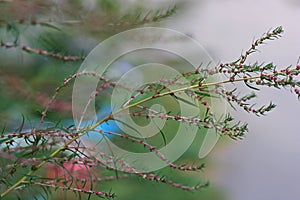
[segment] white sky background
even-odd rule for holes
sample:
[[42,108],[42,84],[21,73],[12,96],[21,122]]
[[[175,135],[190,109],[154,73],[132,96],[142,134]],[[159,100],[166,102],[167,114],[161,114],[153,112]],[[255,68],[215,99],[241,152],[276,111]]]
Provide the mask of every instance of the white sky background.
[[[218,179],[214,180],[228,192],[230,200],[280,200],[284,199],[295,200],[300,198],[300,174],[299,170],[300,162],[300,104],[295,95],[283,90],[267,89],[259,93],[259,103],[268,103],[270,99],[279,106],[265,117],[258,117],[240,112],[236,116],[249,123],[250,132],[243,141],[233,142],[222,152],[212,152],[210,156],[221,165]],[[260,48],[262,52],[250,57],[250,62],[258,61],[273,62],[279,66],[295,65],[300,55],[300,1],[292,0],[214,0],[198,1],[189,1],[188,10],[184,13],[178,12],[180,16],[169,20],[168,27],[193,35],[196,39],[202,43],[216,61],[233,61],[240,55],[242,51],[247,49],[253,40],[272,28],[282,25],[285,31],[283,38],[271,42]]]

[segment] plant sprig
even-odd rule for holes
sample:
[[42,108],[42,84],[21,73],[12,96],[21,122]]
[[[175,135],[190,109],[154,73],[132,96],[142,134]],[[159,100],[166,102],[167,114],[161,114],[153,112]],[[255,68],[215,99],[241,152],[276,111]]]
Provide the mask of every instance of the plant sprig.
[[[90,97],[91,101],[102,91],[116,86],[131,89],[128,85],[122,85],[94,72],[83,72],[77,73],[67,78],[61,86],[56,89],[56,93],[46,107],[42,115],[40,126],[29,131],[20,130],[12,133],[2,133],[0,143],[1,145],[5,144],[6,148],[1,148],[1,153],[9,159],[16,159],[18,163],[12,166],[18,170],[22,165],[30,168],[17,182],[12,184],[4,181],[9,187],[0,195],[1,199],[13,191],[29,185],[38,185],[44,187],[50,187],[113,198],[115,194],[108,192],[101,192],[90,189],[79,188],[75,186],[59,185],[62,179],[41,181],[35,181],[31,178],[46,164],[53,162],[60,164],[56,159],[62,157],[69,161],[75,161],[80,155],[85,157],[83,162],[88,168],[99,166],[108,170],[128,174],[133,174],[150,181],[161,182],[185,190],[198,190],[208,185],[206,183],[195,186],[188,186],[168,180],[163,176],[153,173],[143,173],[136,169],[125,161],[99,152],[101,156],[105,157],[106,162],[98,160],[92,156],[88,156],[85,152],[93,150],[80,146],[79,139],[93,130],[104,136],[112,135],[141,145],[154,153],[172,168],[182,171],[195,171],[202,170],[204,166],[181,166],[171,162],[155,145],[151,145],[144,140],[129,136],[125,133],[117,133],[105,130],[98,130],[99,126],[106,122],[115,120],[115,116],[126,114],[134,117],[155,118],[174,121],[178,123],[186,123],[207,129],[214,129],[219,135],[226,135],[234,139],[242,139],[248,130],[247,124],[235,121],[229,113],[223,113],[222,117],[217,117],[211,109],[209,98],[224,98],[232,107],[236,108],[235,104],[247,112],[260,116],[264,115],[275,108],[275,104],[258,106],[254,103],[249,103],[257,97],[255,91],[264,86],[280,89],[288,87],[300,98],[300,82],[298,78],[300,71],[299,65],[293,67],[289,66],[279,71],[273,63],[265,64],[245,64],[249,55],[257,51],[258,46],[269,40],[278,39],[283,32],[282,26],[266,33],[252,44],[250,48],[234,62],[218,65],[211,69],[199,67],[196,71],[181,74],[191,82],[180,82],[177,77],[149,84],[144,88],[134,89],[136,93],[126,100],[118,110],[104,117],[92,125],[83,128],[79,125],[75,128],[69,127],[60,129],[55,127],[46,130],[42,127],[51,104],[64,87],[70,84],[72,80],[80,76],[92,76],[98,78],[101,83],[97,94]],[[203,117],[195,116],[184,116],[180,114],[175,114],[170,111],[164,112],[149,108],[146,103],[169,96],[179,101],[184,101],[175,95],[183,92],[193,98],[195,102],[183,102],[197,106],[204,106],[206,111]],[[223,85],[230,84],[234,85],[239,82],[244,83],[253,92],[247,95],[240,95],[237,88],[228,91]],[[29,155],[36,155],[37,158],[26,164],[15,156],[23,156],[26,160]],[[221,81],[206,81],[209,77],[218,74],[227,78]],[[41,149],[51,153],[47,156],[38,157]],[[13,47],[13,45],[1,42],[1,46],[8,48]],[[168,85],[176,85],[177,89],[169,90]],[[122,169],[116,167],[115,163],[121,164]],[[24,140],[26,145],[20,144],[19,140]],[[73,152],[67,157],[66,151]],[[98,179],[92,176],[92,180]],[[79,179],[75,176],[74,181]],[[85,151],[80,151],[83,147]]]

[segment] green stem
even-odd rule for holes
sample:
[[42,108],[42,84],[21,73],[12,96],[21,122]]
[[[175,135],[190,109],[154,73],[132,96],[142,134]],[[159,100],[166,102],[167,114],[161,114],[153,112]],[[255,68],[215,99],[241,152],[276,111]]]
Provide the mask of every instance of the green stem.
[[43,161],[33,168],[17,182],[0,195],[0,199],[4,197],[10,193],[13,190],[19,186],[25,181],[26,181],[28,177],[32,175],[32,174],[43,166],[49,159],[53,158],[59,154],[62,151],[67,148],[68,148],[68,144],[69,145],[78,139],[83,136],[90,131],[93,130],[100,124],[111,119],[111,116],[107,116],[101,120],[96,124],[86,129],[81,133],[76,136],[70,140],[61,147],[56,150],[51,154],[50,154],[48,158]]

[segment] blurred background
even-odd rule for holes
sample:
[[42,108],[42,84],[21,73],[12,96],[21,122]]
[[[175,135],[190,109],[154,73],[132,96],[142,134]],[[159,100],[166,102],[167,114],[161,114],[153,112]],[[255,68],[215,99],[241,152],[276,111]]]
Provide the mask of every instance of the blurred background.
[[[234,142],[229,141],[227,146],[221,150],[217,148],[208,156],[217,162],[219,167],[218,176],[214,176],[215,183],[225,190],[229,199],[234,200],[293,199],[300,198],[300,174],[297,169],[300,164],[300,131],[298,127],[299,119],[300,104],[296,97],[287,90],[283,91],[264,89],[258,93],[258,103],[265,103],[271,100],[279,106],[265,117],[258,118],[239,111],[235,116],[248,122],[250,131],[243,141]],[[216,61],[226,62],[235,59],[242,51],[247,49],[253,40],[269,29],[282,25],[285,31],[282,38],[261,47],[260,52],[252,55],[248,61],[253,62],[257,61],[272,62],[280,67],[296,65],[300,54],[300,27],[298,22],[300,18],[300,1],[294,0],[267,0],[263,1],[253,0],[212,0],[208,1],[192,1],[188,3],[185,13],[179,13],[180,17],[169,21],[168,26],[190,34],[203,44]]]
[[[81,63],[80,55],[86,55],[100,42],[106,38],[121,31],[140,26],[154,26],[167,27],[185,33],[200,42],[216,62],[229,62],[238,58],[242,51],[248,49],[253,40],[272,28],[282,25],[285,31],[282,38],[261,47],[259,52],[250,56],[248,62],[272,62],[281,67],[296,65],[300,54],[300,29],[298,21],[300,20],[300,2],[296,0],[192,0],[146,0],[109,1],[105,0],[67,1],[44,1],[0,0],[0,41],[2,41],[0,51],[0,92],[0,125],[12,130],[19,126],[22,121],[22,114],[27,119],[25,127],[30,128],[40,116],[45,104],[54,93],[56,87],[60,85],[65,78],[76,72]],[[237,118],[249,123],[249,132],[243,141],[234,141],[226,138],[222,139],[204,161],[207,167],[204,173],[188,175],[178,173],[177,178],[184,183],[192,184],[202,180],[210,180],[211,186],[207,189],[190,193],[165,186],[137,179],[121,180],[100,187],[111,189],[122,199],[172,199],[247,200],[284,199],[295,200],[300,198],[300,174],[298,170],[300,163],[300,138],[298,126],[300,105],[295,95],[288,90],[262,89],[258,94],[257,103],[266,104],[271,101],[279,106],[265,117],[258,117],[239,111],[232,114]],[[50,124],[72,118],[70,105],[72,88],[68,87],[60,94],[50,111],[47,119]],[[54,52],[58,52],[62,55],[74,55],[79,57],[78,61],[66,62],[43,56],[35,52],[22,50],[22,45]],[[204,162],[191,160],[197,151],[197,146],[192,148],[182,159],[186,162]],[[109,100],[103,100],[100,106],[105,107]],[[162,174],[174,173],[167,169]],[[171,10],[177,4],[176,13]]]

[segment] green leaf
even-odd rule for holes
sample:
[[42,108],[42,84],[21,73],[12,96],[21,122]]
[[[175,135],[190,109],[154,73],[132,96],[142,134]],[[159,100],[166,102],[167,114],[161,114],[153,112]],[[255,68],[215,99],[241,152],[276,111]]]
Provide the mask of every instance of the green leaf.
[[142,137],[142,133],[141,135],[140,132],[138,130],[131,126],[120,120],[116,119],[113,119],[116,121],[128,127],[133,130],[139,135]]
[[63,31],[61,29],[49,23],[42,22],[41,24],[40,22],[40,25],[48,28],[54,29],[58,31]]
[[10,32],[15,39],[14,43],[17,43],[18,40],[20,35],[20,32],[17,26],[16,25],[16,24],[11,23],[7,23],[6,30],[7,28],[7,32]]
[[260,89],[250,85],[247,81],[244,81],[244,82],[246,85],[247,86],[252,89],[255,90],[259,91]]
[[219,96],[213,95],[210,93],[203,92],[199,91],[194,91],[195,93],[203,97],[208,97],[217,98],[221,98]]
[[15,131],[20,133],[23,129],[25,121],[25,118],[23,114],[22,115],[22,122],[19,128],[15,129],[17,130]]
[[177,96],[174,94],[170,94],[171,96],[177,100],[181,101],[187,104],[198,108],[199,107],[195,104],[182,98]]
[[162,130],[159,130],[164,142],[165,147],[167,144],[165,135]]

